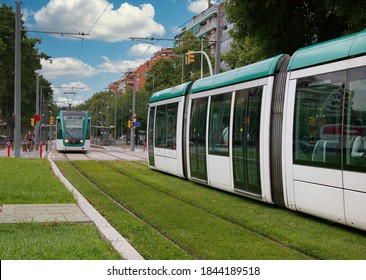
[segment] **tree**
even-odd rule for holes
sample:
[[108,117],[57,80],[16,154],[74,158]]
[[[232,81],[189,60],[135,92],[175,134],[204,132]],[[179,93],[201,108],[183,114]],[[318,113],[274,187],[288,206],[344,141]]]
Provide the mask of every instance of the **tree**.
[[[254,57],[268,57],[283,53],[291,54],[301,47],[315,43],[325,41],[349,33],[359,31],[366,27],[366,9],[362,1],[328,0],[324,1],[312,0],[297,1],[277,0],[267,0],[263,1],[249,0],[227,0],[224,5],[229,21],[234,24],[232,35],[237,44],[241,44],[245,40],[256,42],[251,50],[253,53]],[[233,51],[236,55],[241,57],[241,54],[235,46]],[[246,49],[249,45],[244,45]]]
[[233,69],[240,67],[265,59],[266,57],[262,55],[260,48],[260,44],[259,44],[251,37],[248,36],[243,38],[239,39],[233,41],[231,45],[231,50],[225,54],[221,56],[222,61],[225,61],[230,68]]
[[[0,7],[0,74],[0,119],[6,119],[8,124],[11,124],[13,120],[12,115],[14,108],[14,71],[15,27],[15,14],[11,8],[3,4]],[[21,120],[23,131],[29,128],[30,117],[35,115],[36,92],[36,78],[35,71],[41,69],[40,58],[50,58],[45,53],[38,54],[38,50],[35,46],[41,43],[40,38],[28,38],[26,32],[21,32],[21,104],[22,120]],[[41,80],[46,86],[50,84],[43,78]],[[9,132],[13,129],[8,129]]]

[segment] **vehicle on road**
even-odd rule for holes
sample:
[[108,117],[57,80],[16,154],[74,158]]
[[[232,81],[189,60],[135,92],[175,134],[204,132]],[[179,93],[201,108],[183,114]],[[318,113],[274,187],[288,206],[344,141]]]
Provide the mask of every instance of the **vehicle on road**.
[[91,120],[87,111],[69,111],[63,110],[58,113],[56,120],[56,150],[61,151],[86,151],[90,149],[90,142]]
[[366,31],[299,49],[291,56],[282,54],[257,63],[216,75],[190,82],[154,93],[150,98],[147,135],[148,143],[148,163],[150,167],[216,188],[309,214],[360,229],[366,230],[366,94]]

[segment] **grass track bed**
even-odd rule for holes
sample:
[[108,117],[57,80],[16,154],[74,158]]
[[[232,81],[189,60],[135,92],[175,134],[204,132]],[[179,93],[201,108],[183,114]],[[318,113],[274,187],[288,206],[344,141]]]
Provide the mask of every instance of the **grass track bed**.
[[193,257],[170,241],[165,238],[143,222],[135,218],[121,208],[109,198],[96,188],[87,180],[80,176],[78,172],[66,161],[56,161],[56,163],[62,172],[67,178],[82,194],[111,224],[125,238],[134,246],[145,259],[193,259]]
[[146,221],[152,227],[159,230],[163,235],[167,236],[196,259],[302,259],[307,257],[300,253],[244,229],[238,225],[223,219],[176,198],[151,188],[124,175],[108,168],[97,162],[74,161],[75,166],[95,184]]
[[[117,207],[112,214],[102,204],[98,203],[101,192],[90,184],[89,188],[94,190],[96,197],[92,203],[101,212],[122,235],[126,237],[137,250],[147,259],[186,259],[190,258],[203,259],[302,259],[306,258],[325,259],[366,259],[366,238],[363,232],[324,221],[310,216],[236,196],[169,175],[151,170],[139,162],[115,161],[92,162],[86,161],[74,161],[75,166],[96,185],[146,221],[139,229],[127,227],[126,220],[133,225],[137,220],[122,210],[108,199],[111,207]],[[178,257],[168,250],[177,246],[171,244],[161,247],[153,244],[160,238],[153,239],[153,235],[142,233],[150,228],[153,233],[157,230],[179,246],[182,254]],[[57,162],[58,165],[62,165],[71,171],[72,167],[66,162]],[[78,188],[77,183],[81,176],[76,174],[74,186]],[[119,222],[125,224],[118,227]],[[147,241],[142,236],[149,237]]]
[[289,210],[280,208],[217,190],[159,172],[150,169],[138,162],[112,161],[100,162],[133,179],[141,182],[186,202],[255,232],[292,248],[298,251],[317,259],[366,259],[366,237],[364,232],[340,225],[331,224],[324,220]]

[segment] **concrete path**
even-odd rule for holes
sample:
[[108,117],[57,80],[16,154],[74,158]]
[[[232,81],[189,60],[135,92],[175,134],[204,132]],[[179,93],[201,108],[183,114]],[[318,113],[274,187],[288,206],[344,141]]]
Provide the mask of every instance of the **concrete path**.
[[82,223],[91,221],[84,213],[77,204],[10,204],[6,205],[0,206],[0,223],[39,222],[80,222]]

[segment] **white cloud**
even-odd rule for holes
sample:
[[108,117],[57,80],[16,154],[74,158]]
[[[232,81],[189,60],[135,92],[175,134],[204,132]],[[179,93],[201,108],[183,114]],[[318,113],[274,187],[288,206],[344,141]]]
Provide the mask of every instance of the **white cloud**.
[[67,106],[68,104],[72,104],[72,106],[78,105],[84,102],[83,100],[85,99],[83,95],[84,94],[91,91],[92,89],[82,82],[78,81],[76,82],[64,83],[60,86],[53,89],[53,93],[54,99],[58,105],[59,106]]
[[147,43],[141,43],[133,46],[128,50],[128,55],[132,56],[141,57],[141,56],[145,57],[149,57],[153,56],[153,54],[161,50],[162,48],[161,46],[149,44]]
[[[188,0],[187,5],[187,9],[192,12],[196,14],[198,14],[207,9],[208,7],[208,1],[206,0],[195,0],[197,1],[192,0]],[[211,1],[212,4],[216,3],[214,2],[216,1]]]
[[125,61],[114,61],[105,56],[102,56],[103,62],[103,63],[97,66],[97,68],[100,73],[121,73],[129,70],[137,65],[141,64],[141,61],[123,60]]
[[82,32],[87,33],[91,28],[90,35],[85,37],[88,39],[93,39],[110,42],[116,42],[129,39],[129,37],[143,37],[155,35],[162,36],[165,31],[163,26],[154,20],[155,12],[154,7],[150,4],[143,4],[138,7],[127,3],[123,3],[116,9],[107,0],[50,0],[47,5],[38,11],[34,15],[36,26],[39,30],[70,32]]
[[62,78],[71,79],[89,77],[94,75],[98,73],[97,69],[77,59],[69,57],[63,57],[61,58],[53,58],[51,62],[43,59],[41,60],[42,68],[43,69],[39,72],[43,75],[48,79],[53,79]]

